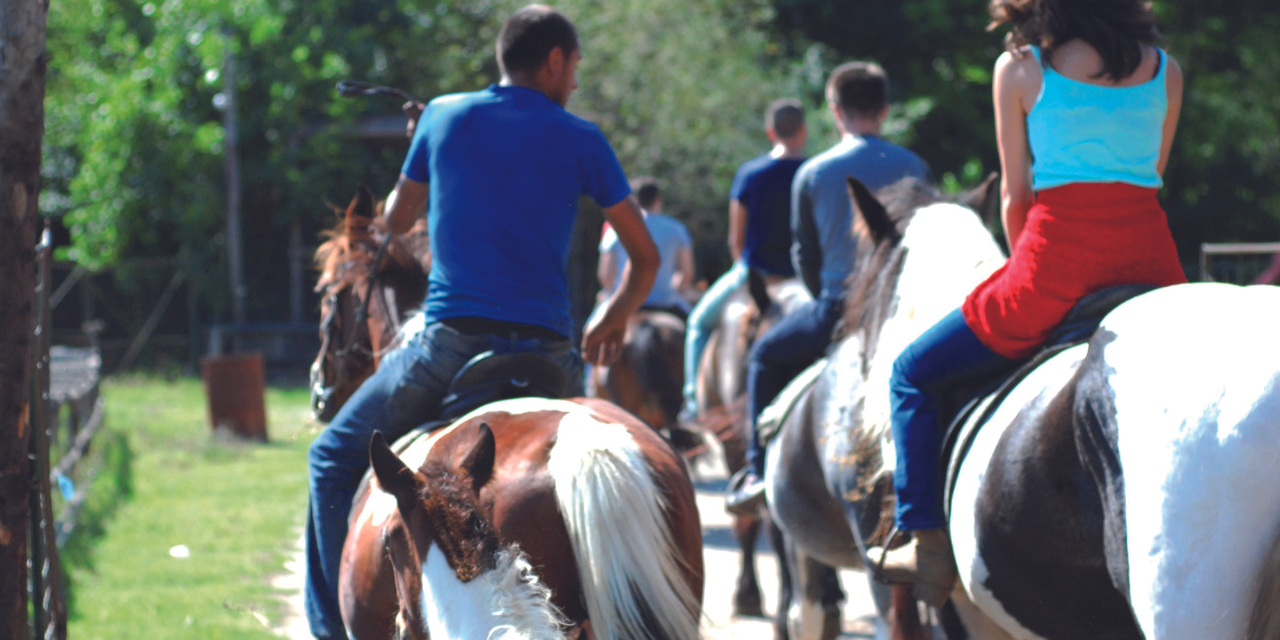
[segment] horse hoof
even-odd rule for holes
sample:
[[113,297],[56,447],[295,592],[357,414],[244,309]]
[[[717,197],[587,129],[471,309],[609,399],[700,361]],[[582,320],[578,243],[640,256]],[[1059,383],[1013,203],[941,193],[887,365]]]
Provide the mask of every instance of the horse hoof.
[[758,593],[740,593],[735,595],[733,615],[740,617],[749,617],[758,618],[765,617],[762,605],[761,597]]

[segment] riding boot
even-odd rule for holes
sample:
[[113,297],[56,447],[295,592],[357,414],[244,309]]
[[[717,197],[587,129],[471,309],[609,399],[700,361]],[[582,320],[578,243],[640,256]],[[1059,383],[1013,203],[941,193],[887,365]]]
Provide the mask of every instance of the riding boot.
[[951,545],[947,534],[942,528],[914,531],[913,540],[905,546],[887,551],[879,547],[868,549],[868,555],[872,571],[878,571],[877,578],[893,583],[912,583],[915,597],[934,607],[940,607],[945,604],[955,584],[957,573]]
[[738,516],[751,516],[758,515],[760,510],[766,503],[766,488],[763,479],[758,476],[751,467],[747,466],[739,470],[729,481],[728,492],[725,499],[725,506],[728,513]]

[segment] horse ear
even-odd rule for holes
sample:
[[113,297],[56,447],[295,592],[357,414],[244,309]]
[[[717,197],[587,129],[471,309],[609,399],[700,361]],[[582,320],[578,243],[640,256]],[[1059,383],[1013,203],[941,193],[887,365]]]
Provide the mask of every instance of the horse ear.
[[395,496],[403,514],[407,506],[414,503],[420,487],[418,478],[390,448],[380,431],[375,431],[371,440],[369,450],[370,462],[380,486],[386,491]]
[[479,426],[477,439],[463,457],[459,465],[459,470],[466,472],[472,479],[473,488],[477,491],[488,482],[491,477],[495,461],[496,449],[495,438],[489,424],[481,422]]
[[371,190],[362,183],[357,186],[357,193],[349,205],[346,211],[346,217],[349,221],[353,218],[357,217],[372,220],[374,217],[374,199]]
[[881,203],[862,182],[850,176],[847,181],[855,216],[854,224],[855,230],[865,230],[876,244],[888,239],[896,239],[898,235],[896,226]]
[[760,314],[762,315],[768,311],[774,303],[769,295],[766,284],[762,275],[755,269],[748,269],[748,289],[752,299]]
[[962,193],[958,201],[961,204],[977,212],[987,227],[993,228],[999,216],[1001,200],[1000,189],[1000,173],[992,172],[976,187]]

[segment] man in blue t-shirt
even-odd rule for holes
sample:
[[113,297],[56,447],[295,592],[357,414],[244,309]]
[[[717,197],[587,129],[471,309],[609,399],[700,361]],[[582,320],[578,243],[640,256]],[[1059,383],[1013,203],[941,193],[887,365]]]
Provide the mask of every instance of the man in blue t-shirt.
[[756,422],[762,411],[794,377],[822,356],[830,344],[833,330],[843,313],[846,282],[855,265],[856,242],[852,232],[853,213],[846,178],[853,176],[875,191],[908,177],[932,180],[932,174],[926,163],[912,152],[879,137],[888,109],[888,78],[882,68],[874,63],[850,62],[834,69],[826,85],[829,108],[843,137],[834,147],[806,161],[796,173],[792,186],[792,248],[795,268],[815,298],[794,310],[763,335],[753,347],[748,368],[748,417],[753,432],[748,444],[748,464],[733,481],[725,505],[734,513],[753,513],[764,501],[764,453],[755,435]]
[[735,261],[732,267],[711,286],[690,315],[686,336],[684,394],[681,422],[691,422],[697,418],[696,391],[698,367],[709,339],[731,294],[745,283],[749,269],[755,269],[767,279],[791,278],[794,274],[790,258],[790,196],[793,176],[804,161],[804,150],[807,139],[804,111],[797,100],[780,98],[769,105],[765,119],[765,133],[774,146],[769,153],[746,162],[738,169],[730,190],[729,247]]
[[[692,241],[685,225],[678,220],[662,213],[663,204],[660,190],[655,179],[648,176],[635,179],[632,186],[645,220],[645,224],[659,252],[660,262],[654,284],[642,308],[666,311],[685,319],[690,309],[684,291],[691,285],[694,272]],[[619,276],[630,259],[615,230],[610,226],[604,231],[599,247],[600,255],[598,275],[601,286],[602,303],[617,288]]]
[[568,252],[579,197],[585,194],[599,204],[632,258],[613,297],[586,328],[582,345],[586,359],[605,362],[618,354],[629,316],[641,306],[653,281],[659,258],[618,161],[598,127],[563,109],[576,84],[575,69],[580,56],[575,28],[560,12],[534,4],[512,14],[501,28],[496,48],[502,81],[479,92],[442,96],[432,101],[421,114],[399,181],[387,201],[387,223],[394,234],[409,230],[427,202],[432,264],[424,310],[428,327],[422,335],[383,358],[377,371],[355,392],[309,449],[310,501],[307,525],[306,609],[312,634],[318,639],[347,638],[338,603],[339,566],[353,495],[368,464],[367,451],[373,430],[381,430],[391,441],[436,415],[451,379],[472,357],[486,351],[530,350],[542,352],[560,364],[571,382],[581,382],[581,361],[569,337],[573,335],[567,279]]

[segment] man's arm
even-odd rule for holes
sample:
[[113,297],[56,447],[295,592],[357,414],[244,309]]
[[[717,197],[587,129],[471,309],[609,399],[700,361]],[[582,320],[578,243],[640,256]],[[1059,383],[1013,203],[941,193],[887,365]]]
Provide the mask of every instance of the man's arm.
[[793,267],[815,299],[821,296],[822,285],[821,275],[822,269],[822,252],[820,239],[813,213],[813,204],[811,195],[797,182],[793,191],[792,224],[793,243],[792,248]]
[[392,234],[401,234],[410,230],[421,215],[428,199],[429,189],[427,184],[415,181],[401,173],[396,186],[387,198],[385,210],[385,220],[388,228]]
[[644,303],[654,282],[659,264],[659,253],[645,225],[641,212],[630,196],[604,210],[605,217],[613,228],[630,259],[622,272],[619,286],[607,302],[604,312],[597,315],[585,330],[582,345],[583,358],[588,362],[605,365],[616,359],[625,336],[627,321]]
[[728,245],[734,261],[740,260],[745,247],[745,239],[748,211],[741,201],[734,199],[730,200],[729,216],[729,232]]
[[677,262],[672,284],[674,290],[682,293],[693,286],[695,271],[694,257],[692,246],[686,244],[677,251]]
[[611,251],[600,251],[599,257],[599,261],[597,273],[602,292],[607,292],[612,290],[617,280],[617,261],[614,257]]

